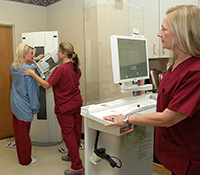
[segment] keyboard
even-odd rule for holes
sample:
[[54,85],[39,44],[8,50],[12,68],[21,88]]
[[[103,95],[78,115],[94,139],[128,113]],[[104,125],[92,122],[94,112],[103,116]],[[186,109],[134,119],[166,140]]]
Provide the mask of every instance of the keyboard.
[[156,112],[156,104],[152,104],[154,105],[150,105],[142,107],[138,107],[138,109],[136,109],[128,113],[126,113],[131,115],[134,114],[143,114]]

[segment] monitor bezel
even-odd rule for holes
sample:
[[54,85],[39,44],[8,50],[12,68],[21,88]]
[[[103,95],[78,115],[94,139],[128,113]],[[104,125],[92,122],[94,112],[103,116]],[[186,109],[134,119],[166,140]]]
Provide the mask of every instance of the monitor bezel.
[[[113,77],[114,83],[122,83],[131,82],[135,82],[139,80],[149,79],[149,64],[147,44],[147,39],[143,37],[138,37],[140,36],[135,37],[118,35],[111,35],[110,37],[111,49],[112,67],[113,73]],[[145,43],[145,50],[147,71],[147,75],[139,77],[135,77],[131,78],[123,79],[120,78],[119,54],[118,43],[118,39],[124,39],[131,40],[144,41]]]

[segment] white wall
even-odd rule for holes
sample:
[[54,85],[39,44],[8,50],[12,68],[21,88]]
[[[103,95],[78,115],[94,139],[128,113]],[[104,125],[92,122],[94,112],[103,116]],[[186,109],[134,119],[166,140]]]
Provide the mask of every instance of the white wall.
[[14,50],[21,41],[21,34],[25,32],[50,31],[54,31],[54,30],[58,31],[59,37],[59,42],[66,41],[70,42],[74,45],[75,49],[79,56],[81,63],[81,69],[83,74],[81,79],[80,86],[81,92],[84,100],[85,98],[85,92],[84,55],[83,20],[83,1],[77,0],[63,0],[51,5],[47,7],[10,1],[4,0],[0,0],[0,25],[10,25],[14,26]]
[[14,42],[15,40],[14,47],[16,47],[21,41],[21,35],[23,32],[42,31],[46,30],[47,29],[46,22],[46,12],[45,7],[32,5],[21,3],[12,2],[12,1],[1,0],[0,3],[0,24],[5,25],[14,25]]
[[[59,38],[59,42],[65,42],[65,41],[69,42],[73,44],[75,48],[75,52],[78,54],[80,61],[81,65],[80,67],[82,71],[82,76],[80,81],[80,85],[81,93],[83,97],[84,100],[85,98],[85,68],[84,63],[85,65],[84,54],[84,44],[83,15],[83,5],[84,1],[82,0],[63,0],[47,7],[47,30],[54,30],[58,31]],[[84,102],[85,104],[85,99]]]

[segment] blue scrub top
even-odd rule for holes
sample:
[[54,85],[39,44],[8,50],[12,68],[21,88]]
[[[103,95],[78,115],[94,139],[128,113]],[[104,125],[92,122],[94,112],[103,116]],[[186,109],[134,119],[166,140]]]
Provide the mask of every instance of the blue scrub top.
[[32,66],[26,64],[22,64],[20,68],[14,69],[13,66],[13,62],[10,67],[10,71],[12,72],[12,80],[11,99],[11,110],[14,115],[20,120],[23,121],[28,122],[32,121],[33,117],[33,115],[39,112],[40,105],[39,102],[39,86],[36,80],[31,76],[23,75],[22,71],[24,68],[33,70]]

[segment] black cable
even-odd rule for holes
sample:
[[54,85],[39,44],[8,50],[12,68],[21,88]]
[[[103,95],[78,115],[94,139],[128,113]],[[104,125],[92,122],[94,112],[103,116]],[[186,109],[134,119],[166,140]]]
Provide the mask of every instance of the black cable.
[[122,167],[122,163],[120,159],[114,156],[110,156],[110,157],[118,160],[120,164],[119,167],[117,164],[116,166],[117,168],[121,168]]
[[97,150],[97,147],[99,136],[100,131],[97,130],[95,143],[94,148],[94,150]]
[[[97,146],[99,138],[100,131],[97,130],[95,143],[94,148],[94,153],[101,158],[106,160],[113,168],[115,167],[120,168],[122,167],[122,163],[120,159],[116,157],[112,156],[111,157],[108,153],[107,155],[106,152],[105,148],[99,148],[98,150]],[[114,158],[118,160],[120,164],[118,167],[117,163],[111,158]]]

